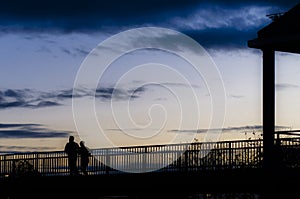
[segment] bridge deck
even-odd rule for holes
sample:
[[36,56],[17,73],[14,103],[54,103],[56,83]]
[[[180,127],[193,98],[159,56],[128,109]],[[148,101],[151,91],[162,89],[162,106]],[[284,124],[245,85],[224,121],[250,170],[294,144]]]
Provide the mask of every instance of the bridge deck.
[[145,146],[99,149],[93,149],[87,176],[69,176],[66,154],[62,151],[50,152],[8,154],[0,156],[0,172],[1,194],[6,194],[22,196],[39,197],[44,193],[53,198],[53,194],[62,193],[69,194],[68,187],[72,186],[76,196],[88,195],[97,197],[104,194],[134,195],[147,193],[147,195],[163,194],[177,196],[183,194],[187,194],[203,192],[216,192],[245,191],[262,193],[266,183],[271,185],[272,189],[277,188],[286,193],[298,184],[298,180],[300,176],[300,138],[281,138],[277,142],[278,165],[271,171],[267,171],[262,168],[263,154],[262,140],[227,141],[215,143],[203,143]]
[[[1,184],[1,189],[5,190],[1,195],[13,198],[29,198],[33,199],[38,198],[50,199],[57,198],[99,198],[102,196],[124,196],[132,198],[191,198],[197,194],[210,193],[253,193],[262,196],[267,193],[267,198],[277,198],[281,193],[282,198],[288,198],[287,195],[295,194],[297,199],[300,193],[298,187],[299,183],[300,171],[295,169],[289,170],[281,170],[277,172],[268,173],[260,169],[236,169],[234,170],[225,170],[216,172],[160,173],[128,173],[120,175],[101,175],[79,176],[57,176],[27,177],[21,178],[17,181],[13,181]],[[270,191],[265,189],[267,183],[270,187]],[[270,197],[275,195],[277,197]]]

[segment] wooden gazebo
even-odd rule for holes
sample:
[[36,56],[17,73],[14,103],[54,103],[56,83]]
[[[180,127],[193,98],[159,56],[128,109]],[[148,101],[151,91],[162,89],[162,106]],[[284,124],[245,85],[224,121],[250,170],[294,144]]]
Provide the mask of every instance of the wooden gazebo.
[[248,47],[252,48],[261,49],[263,56],[263,123],[264,167],[268,169],[274,168],[276,157],[277,156],[274,143],[275,141],[275,51],[294,53],[300,53],[300,4],[298,4],[286,12],[270,15],[268,16],[274,21],[257,32],[257,38],[248,41]]

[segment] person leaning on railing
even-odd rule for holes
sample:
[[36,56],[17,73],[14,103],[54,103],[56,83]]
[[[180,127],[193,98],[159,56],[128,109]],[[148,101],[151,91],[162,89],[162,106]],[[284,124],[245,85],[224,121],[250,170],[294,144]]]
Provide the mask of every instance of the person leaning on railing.
[[79,174],[77,167],[77,158],[79,151],[79,145],[74,140],[74,136],[69,136],[69,141],[70,142],[66,143],[64,151],[67,153],[68,157],[68,163],[70,171],[70,175],[74,176]]
[[84,141],[80,141],[80,144],[79,153],[81,157],[81,170],[84,175],[88,175],[87,171],[87,167],[89,163],[89,158],[91,155],[91,154],[88,149],[85,145]]

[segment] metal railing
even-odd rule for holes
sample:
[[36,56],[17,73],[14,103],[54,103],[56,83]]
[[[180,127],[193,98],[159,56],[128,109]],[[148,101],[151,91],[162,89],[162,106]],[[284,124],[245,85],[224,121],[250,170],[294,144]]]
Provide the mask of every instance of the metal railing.
[[[88,170],[89,175],[95,175],[118,174],[126,172],[133,172],[137,173],[146,172],[175,172],[198,171],[227,169],[248,168],[261,168],[263,159],[263,142],[260,138],[256,140],[241,140],[233,141],[211,142],[184,144],[160,145],[140,146],[94,149],[90,150],[91,154]],[[37,175],[48,176],[69,175],[68,160],[65,152],[61,151],[55,151],[53,152],[43,152],[21,153],[8,154],[0,155],[0,176],[6,176]],[[276,143],[279,144],[281,152],[281,159],[286,167],[300,167],[300,137],[282,138],[276,139]],[[80,156],[78,159],[78,168],[80,168]]]

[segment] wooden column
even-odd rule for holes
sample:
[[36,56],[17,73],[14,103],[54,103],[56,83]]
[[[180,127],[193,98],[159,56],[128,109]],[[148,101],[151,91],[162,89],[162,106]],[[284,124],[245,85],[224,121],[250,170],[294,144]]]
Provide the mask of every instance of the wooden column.
[[263,165],[265,169],[272,169],[274,165],[274,146],[275,124],[275,51],[272,49],[263,49],[263,143],[264,165]]

